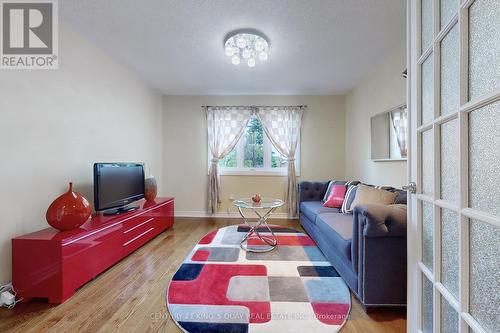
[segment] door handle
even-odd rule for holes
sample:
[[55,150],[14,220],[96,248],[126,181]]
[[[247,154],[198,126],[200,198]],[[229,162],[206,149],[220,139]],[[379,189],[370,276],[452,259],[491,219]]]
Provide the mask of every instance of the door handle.
[[409,184],[402,187],[403,190],[407,191],[412,194],[415,194],[417,190],[417,186],[415,182],[410,182]]

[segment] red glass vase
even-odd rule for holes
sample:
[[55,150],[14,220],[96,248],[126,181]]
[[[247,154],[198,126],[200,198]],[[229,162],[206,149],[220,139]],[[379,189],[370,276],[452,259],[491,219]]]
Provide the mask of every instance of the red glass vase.
[[69,182],[69,187],[68,191],[54,200],[47,210],[46,215],[46,219],[49,225],[62,231],[72,230],[79,227],[87,221],[91,214],[92,209],[88,200],[80,194],[73,191],[73,184]]

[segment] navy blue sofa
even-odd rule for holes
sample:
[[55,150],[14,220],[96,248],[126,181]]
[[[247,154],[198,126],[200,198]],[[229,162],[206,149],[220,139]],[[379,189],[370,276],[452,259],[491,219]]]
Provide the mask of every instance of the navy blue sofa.
[[[365,307],[386,306],[406,306],[406,283],[407,277],[406,254],[406,205],[383,205],[369,204],[356,206],[351,214],[341,214],[337,208],[324,208],[322,200],[328,187],[328,182],[300,182],[299,187],[299,195],[300,223],[305,230],[313,239],[353,292]],[[406,192],[392,189],[399,192],[397,203],[406,203]]]

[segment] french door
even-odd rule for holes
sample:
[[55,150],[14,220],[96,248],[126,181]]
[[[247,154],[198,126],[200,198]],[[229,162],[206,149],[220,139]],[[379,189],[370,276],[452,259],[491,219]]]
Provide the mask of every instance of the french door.
[[477,332],[500,332],[500,0],[408,0],[408,64],[409,68],[408,97],[411,115],[409,180],[417,183],[416,193],[410,196],[408,235],[408,277],[408,332],[460,333]]

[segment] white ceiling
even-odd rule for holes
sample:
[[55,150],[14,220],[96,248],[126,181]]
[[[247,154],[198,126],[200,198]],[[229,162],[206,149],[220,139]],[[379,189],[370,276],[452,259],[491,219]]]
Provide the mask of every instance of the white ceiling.
[[[346,92],[398,45],[405,39],[405,0],[169,0],[59,0],[59,9],[63,20],[115,58],[133,70],[146,82],[166,94],[334,94]],[[256,68],[249,68],[245,65],[234,66],[224,54],[223,39],[227,32],[241,28],[252,28],[260,30],[269,37],[271,45],[269,60],[265,63],[257,62]]]

